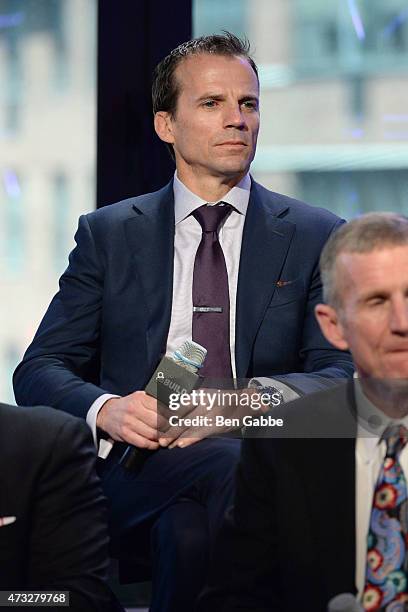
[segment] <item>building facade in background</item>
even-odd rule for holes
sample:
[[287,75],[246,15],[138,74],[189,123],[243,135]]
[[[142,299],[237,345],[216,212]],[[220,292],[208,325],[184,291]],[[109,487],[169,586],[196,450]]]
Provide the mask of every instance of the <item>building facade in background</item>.
[[229,29],[250,39],[260,71],[261,89],[261,129],[257,155],[252,167],[254,176],[270,188],[328,208],[338,214],[348,218],[370,210],[408,211],[408,0],[272,0],[208,0],[194,0],[194,30],[196,35]]
[[67,255],[73,245],[73,238],[79,214],[95,208],[96,102],[96,0],[0,0],[0,279],[1,289],[0,312],[0,401],[13,401],[11,375],[33,335],[48,303],[57,289],[58,277],[67,265]]

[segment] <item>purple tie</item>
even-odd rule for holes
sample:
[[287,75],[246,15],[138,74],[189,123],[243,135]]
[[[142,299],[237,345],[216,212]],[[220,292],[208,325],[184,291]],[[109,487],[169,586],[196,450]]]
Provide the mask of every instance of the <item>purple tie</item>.
[[202,229],[202,238],[196,254],[194,267],[192,295],[193,299],[193,339],[207,349],[207,356],[200,374],[206,377],[217,378],[232,378],[229,325],[229,300],[228,277],[224,255],[218,237],[218,231],[220,226],[232,210],[232,206],[227,205],[204,205],[195,210],[192,214],[200,224]]

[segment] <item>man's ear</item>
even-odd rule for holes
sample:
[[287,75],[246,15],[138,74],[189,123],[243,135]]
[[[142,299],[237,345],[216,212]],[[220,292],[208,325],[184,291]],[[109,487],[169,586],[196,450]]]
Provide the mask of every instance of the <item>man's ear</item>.
[[347,350],[349,346],[344,334],[344,330],[339,318],[337,311],[331,306],[324,304],[317,304],[315,307],[315,314],[321,330],[326,339],[337,348],[341,350]]
[[174,140],[172,128],[172,121],[171,117],[169,113],[164,111],[158,111],[154,117],[154,124],[155,130],[160,139],[166,143],[173,144]]

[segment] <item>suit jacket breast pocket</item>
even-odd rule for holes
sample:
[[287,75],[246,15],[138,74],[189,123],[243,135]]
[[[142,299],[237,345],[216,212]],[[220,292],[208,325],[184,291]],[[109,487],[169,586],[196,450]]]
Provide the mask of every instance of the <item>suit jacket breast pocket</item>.
[[304,298],[305,294],[304,280],[301,278],[297,278],[293,280],[281,280],[277,282],[276,287],[268,308],[273,308],[291,303]]

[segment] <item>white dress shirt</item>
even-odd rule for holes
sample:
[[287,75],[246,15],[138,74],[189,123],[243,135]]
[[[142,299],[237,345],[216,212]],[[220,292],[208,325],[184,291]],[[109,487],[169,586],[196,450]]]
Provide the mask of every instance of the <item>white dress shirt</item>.
[[[194,210],[205,204],[215,204],[219,202],[210,203],[202,199],[189,190],[178,178],[176,173],[174,180],[175,221],[173,296],[171,318],[166,350],[166,354],[171,354],[187,340],[192,338],[193,303],[192,298],[193,271],[196,253],[202,237],[202,230],[200,224],[191,214]],[[219,233],[219,240],[223,251],[227,269],[230,300],[230,342],[231,362],[234,379],[236,377],[235,356],[235,337],[236,299],[240,256],[243,230],[250,195],[251,179],[249,173],[222,198],[222,202],[231,204],[234,208],[220,228]]]
[[[392,420],[373,405],[363,392],[360,385],[356,382],[355,386],[358,417],[358,432],[355,451],[356,467],[356,569],[355,579],[359,599],[362,595],[364,590],[367,549],[367,542],[374,491],[386,453],[386,442],[380,438],[389,425],[402,424],[408,429],[408,416],[400,420]],[[408,483],[408,443],[402,450],[399,459],[404,474]]]

